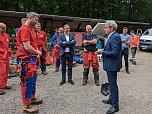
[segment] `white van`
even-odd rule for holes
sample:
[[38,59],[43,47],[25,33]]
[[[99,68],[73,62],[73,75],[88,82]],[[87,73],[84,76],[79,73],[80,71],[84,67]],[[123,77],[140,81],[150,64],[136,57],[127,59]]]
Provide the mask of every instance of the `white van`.
[[140,38],[139,49],[141,50],[145,49],[152,50],[152,27],[151,29],[147,29],[142,35]]

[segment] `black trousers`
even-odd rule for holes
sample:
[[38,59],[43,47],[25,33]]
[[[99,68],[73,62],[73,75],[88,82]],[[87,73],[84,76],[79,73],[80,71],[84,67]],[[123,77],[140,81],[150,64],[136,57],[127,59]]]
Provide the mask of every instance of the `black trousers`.
[[125,64],[125,67],[126,71],[129,70],[129,65],[128,61],[129,49],[128,48],[124,48],[123,50],[122,48],[122,59],[124,55]]
[[46,59],[44,58],[40,58],[41,64],[41,69],[42,73],[44,71],[46,71]]
[[64,56],[61,56],[62,72],[62,80],[66,80],[66,60],[68,63],[68,80],[72,80],[72,70],[73,56],[69,54],[71,53],[66,53],[66,52],[62,55]]

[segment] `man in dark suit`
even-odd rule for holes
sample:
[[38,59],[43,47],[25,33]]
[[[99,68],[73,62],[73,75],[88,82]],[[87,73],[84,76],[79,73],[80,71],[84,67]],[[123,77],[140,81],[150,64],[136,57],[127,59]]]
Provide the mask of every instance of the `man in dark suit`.
[[106,20],[104,31],[105,29],[105,33],[108,35],[108,39],[104,50],[102,53],[103,59],[103,69],[106,71],[110,88],[110,91],[111,93],[108,100],[103,100],[103,103],[107,104],[111,104],[112,106],[107,112],[106,110],[106,114],[112,114],[119,111],[119,102],[117,80],[117,72],[119,72],[121,68],[121,50],[122,48],[121,39],[120,35],[116,32],[117,28],[117,26],[116,22],[112,20],[108,20],[107,22]]
[[74,35],[70,34],[70,27],[67,23],[63,28],[64,28],[64,33],[59,36],[59,38],[60,52],[62,67],[62,80],[60,84],[61,85],[63,85],[66,81],[66,61],[68,61],[68,82],[73,85],[74,85],[74,83],[72,79],[72,67],[74,52],[74,47],[76,43],[76,41]]

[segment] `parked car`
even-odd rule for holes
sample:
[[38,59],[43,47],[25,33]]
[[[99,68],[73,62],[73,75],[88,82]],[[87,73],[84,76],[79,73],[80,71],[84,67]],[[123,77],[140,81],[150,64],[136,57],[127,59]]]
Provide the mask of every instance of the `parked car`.
[[147,49],[148,50],[152,50],[152,27],[151,29],[147,29],[142,35],[140,38],[139,46],[139,50]]

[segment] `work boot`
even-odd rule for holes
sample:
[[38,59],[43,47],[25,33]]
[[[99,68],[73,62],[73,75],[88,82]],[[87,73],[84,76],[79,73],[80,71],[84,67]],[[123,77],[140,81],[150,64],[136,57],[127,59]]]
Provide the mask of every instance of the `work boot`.
[[126,73],[129,74],[130,74],[129,70],[126,70]]
[[84,75],[83,77],[83,81],[82,85],[85,86],[87,83],[87,79]]
[[132,64],[135,65],[136,65],[136,61],[133,61]]
[[9,86],[6,86],[5,85],[4,90],[9,90],[13,87]]
[[33,100],[32,98],[31,105],[38,105],[43,103],[43,100],[42,99],[34,98]]
[[5,93],[5,91],[4,90],[0,90],[0,95],[4,95]]
[[46,71],[42,71],[43,76],[44,75],[47,75]]
[[110,94],[110,90],[109,83],[105,83],[106,90],[108,94]]
[[105,83],[104,85],[103,83],[101,86],[101,93],[105,96],[109,95],[108,94],[106,87]]
[[38,109],[37,108],[30,105],[26,106],[23,106],[23,107],[22,111],[28,113],[38,113]]
[[99,78],[96,77],[94,78],[96,86],[100,86],[99,82]]
[[99,69],[97,68],[93,68],[94,77],[95,83],[97,86],[100,86],[99,81],[99,71],[98,73]]
[[83,75],[83,81],[82,85],[85,86],[87,83],[89,71],[89,68],[84,68]]
[[59,70],[59,68],[56,68],[55,72],[58,72]]

